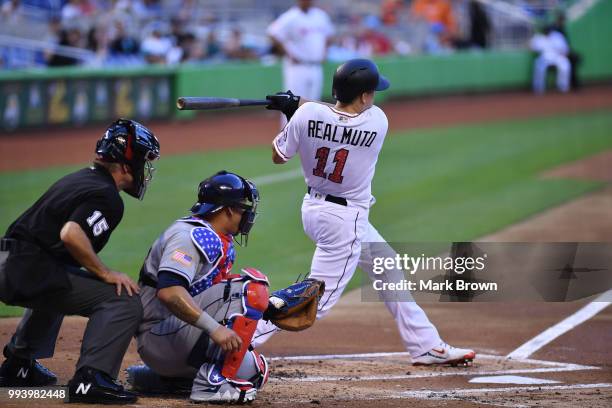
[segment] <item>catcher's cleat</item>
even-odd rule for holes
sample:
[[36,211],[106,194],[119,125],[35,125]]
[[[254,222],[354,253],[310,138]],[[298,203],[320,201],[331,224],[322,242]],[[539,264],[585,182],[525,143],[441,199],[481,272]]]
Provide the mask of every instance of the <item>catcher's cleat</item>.
[[20,358],[14,355],[5,346],[4,353],[6,359],[0,368],[0,387],[40,387],[53,385],[57,382],[57,378],[55,374],[34,359],[33,360]]
[[187,378],[178,378],[164,377],[159,375],[146,365],[132,365],[125,370],[127,374],[127,381],[130,385],[132,391],[144,394],[157,394],[188,395],[191,391],[193,379]]
[[227,379],[220,374],[218,369],[212,364],[205,364],[206,371],[207,375],[204,379],[200,374],[203,371],[201,367],[200,372],[194,381],[190,398],[191,402],[197,403],[232,404],[242,404],[249,403],[255,400],[257,390],[251,382],[235,379],[233,380]]
[[469,349],[456,348],[443,342],[438,345],[427,352],[413,359],[413,366],[445,365],[458,366],[458,365],[467,366],[471,365],[472,362],[476,355],[474,351]]

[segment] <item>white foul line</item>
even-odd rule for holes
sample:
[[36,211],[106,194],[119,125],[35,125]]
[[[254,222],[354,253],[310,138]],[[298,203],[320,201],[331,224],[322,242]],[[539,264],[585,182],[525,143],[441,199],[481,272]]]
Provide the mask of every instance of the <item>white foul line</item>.
[[507,355],[507,358],[516,359],[525,359],[558,337],[562,335],[591,318],[604,309],[609,306],[612,302],[603,300],[608,299],[612,296],[612,290],[608,290],[591,302],[576,312],[555,325],[551,327],[525,343]]
[[[448,371],[442,372],[438,371],[419,374],[393,375],[388,374],[364,376],[319,376],[297,377],[275,377],[271,380],[279,380],[283,382],[307,382],[340,381],[367,381],[400,380],[452,376],[502,375],[507,374],[532,373],[566,372],[571,371],[594,370],[600,369],[599,367],[576,364],[530,359],[520,359],[515,361],[528,364],[536,364],[545,366],[547,367],[507,369],[483,371],[464,370],[462,371]],[[410,355],[406,352],[380,352],[378,353],[340,354],[318,355],[310,355],[279,357],[274,357],[270,359],[273,361],[297,361],[330,360],[365,359],[391,357],[407,357]],[[507,357],[485,354],[478,354],[476,359],[490,359],[503,360]]]
[[608,383],[594,383],[590,384],[572,384],[566,385],[544,386],[509,387],[497,388],[483,388],[451,389],[431,391],[409,391],[401,392],[400,395],[404,397],[423,398],[434,398],[448,399],[457,396],[490,392],[496,392],[500,393],[509,392],[532,391],[545,391],[564,390],[581,389],[604,388],[608,388],[612,387],[612,384]]
[[[366,359],[390,357],[408,357],[411,355],[407,352],[375,352],[371,353],[343,354],[306,355],[290,356],[279,356],[270,358],[271,361],[280,361],[278,360],[295,361],[322,360],[335,360],[358,359]],[[554,367],[566,367],[570,366],[590,368],[591,366],[534,359],[514,359],[516,361],[528,364],[535,364]],[[493,359],[502,360],[508,358],[504,356],[480,353],[477,354],[477,359]]]

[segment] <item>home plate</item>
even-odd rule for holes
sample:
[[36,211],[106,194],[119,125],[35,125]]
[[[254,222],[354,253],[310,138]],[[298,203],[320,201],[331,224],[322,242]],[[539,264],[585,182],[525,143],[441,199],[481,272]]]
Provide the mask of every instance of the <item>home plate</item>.
[[530,377],[511,375],[500,375],[498,376],[491,376],[475,377],[468,381],[471,383],[482,383],[505,384],[550,384],[559,383],[559,381],[550,380]]

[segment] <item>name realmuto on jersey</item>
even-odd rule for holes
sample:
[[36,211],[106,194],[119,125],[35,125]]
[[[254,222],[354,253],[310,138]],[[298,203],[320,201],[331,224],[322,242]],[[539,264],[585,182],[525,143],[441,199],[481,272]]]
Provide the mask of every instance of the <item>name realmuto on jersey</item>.
[[308,120],[308,137],[316,138],[330,141],[341,144],[349,144],[353,146],[361,146],[370,147],[378,134],[374,131],[360,130],[323,122],[323,121]]

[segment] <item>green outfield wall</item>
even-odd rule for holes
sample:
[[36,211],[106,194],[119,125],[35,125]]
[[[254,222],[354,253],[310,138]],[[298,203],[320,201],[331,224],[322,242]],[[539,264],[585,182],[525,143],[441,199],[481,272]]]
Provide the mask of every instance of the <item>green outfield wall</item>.
[[[23,71],[0,71],[0,133],[28,127],[71,126],[95,122],[107,122],[119,116],[137,118],[142,120],[172,118],[191,118],[194,112],[178,112],[173,105],[176,96],[203,95],[248,98],[260,98],[271,92],[282,89],[281,65],[262,66],[258,63],[237,63],[220,65],[184,66],[175,68],[151,67],[136,69],[98,69],[69,68]],[[466,92],[481,92],[511,89],[527,88],[530,83],[533,56],[528,50],[514,51],[469,51],[445,55],[425,55],[377,59],[379,66],[392,83],[390,90],[381,94],[381,98]],[[609,43],[612,38],[612,0],[601,0],[568,28],[572,45],[584,58],[579,72],[584,81],[599,81],[612,79],[612,47]],[[330,84],[335,64],[325,64],[325,83]],[[330,87],[326,86],[324,97],[331,98]]]
[[173,104],[176,70],[158,67],[149,67],[141,70],[130,70],[114,69],[96,70],[73,68],[60,68],[56,69],[0,72],[0,111],[2,122],[1,131],[9,131],[22,128],[57,126],[76,126],[94,122],[105,122],[117,117],[135,117],[145,120],[156,118],[168,118],[175,114]]

